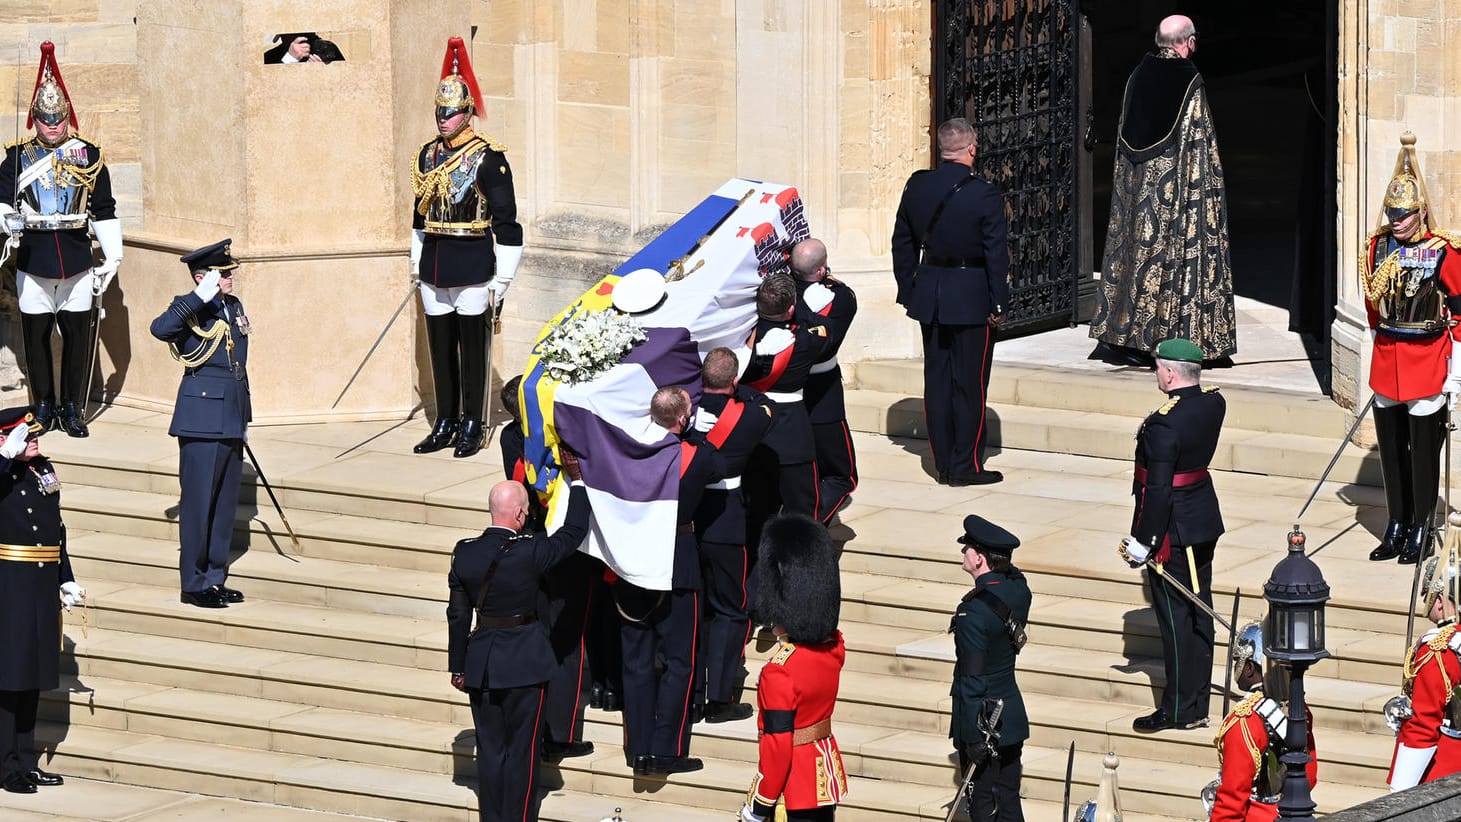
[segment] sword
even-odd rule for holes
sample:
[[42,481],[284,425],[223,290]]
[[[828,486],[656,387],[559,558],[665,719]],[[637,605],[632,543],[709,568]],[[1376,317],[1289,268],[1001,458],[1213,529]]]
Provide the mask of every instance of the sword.
[[291,539],[296,553],[300,553],[301,549],[299,540],[288,520],[283,510],[254,453],[248,443],[244,440],[243,447],[260,480],[280,517]]
[[1342,454],[1344,448],[1348,445],[1356,430],[1375,403],[1375,395],[1372,393],[1369,399],[1354,421],[1320,478],[1318,482],[1298,514],[1295,518],[1296,523],[1300,521]]
[[408,292],[372,345],[331,407],[333,409],[338,405],[363,369],[370,358],[384,339],[396,320],[409,302],[416,291],[419,280],[413,277],[408,285]]
[[[17,45],[17,99],[16,106],[17,112],[14,130],[15,134],[14,146],[16,151],[14,172],[15,176],[12,205],[18,215],[20,212],[20,201],[19,197],[21,164],[22,153],[19,144],[20,121],[23,113],[22,94],[21,88],[24,83],[25,74],[23,63],[23,46]],[[4,265],[12,253],[11,240],[16,238],[8,233],[6,241],[0,244],[0,266]]]
[[1070,745],[1068,755],[1064,787],[1063,811],[1062,812],[1061,822],[1066,822],[1070,819],[1069,814],[1071,790],[1075,749],[1075,743],[1073,739]]
[[[1232,660],[1233,646],[1235,639],[1235,634],[1230,631],[1228,647],[1229,662],[1225,667],[1225,678],[1223,692],[1223,704],[1221,716],[1225,719],[1228,715],[1231,701],[1231,691],[1233,667]],[[1241,587],[1234,591],[1231,624],[1235,626],[1238,620],[1241,597]]]
[[[945,822],[952,822],[957,814],[959,802],[961,798],[968,801],[968,789],[973,780],[978,767],[988,760],[974,760],[972,758],[951,806]],[[1004,705],[1003,699],[998,699],[987,721],[988,728],[979,728],[985,736],[986,747],[991,758],[999,758],[989,730],[997,727],[1002,714]],[[974,810],[970,801],[970,818],[974,816]]]
[[[1235,630],[1233,624],[1216,613],[1213,608],[1203,601],[1191,590],[1181,583],[1172,578],[1161,565],[1155,562],[1154,556],[1150,556],[1136,567],[1144,566],[1156,573],[1165,581],[1200,609],[1229,631],[1230,635],[1235,634]],[[1126,552],[1126,545],[1124,541],[1118,544],[1118,553],[1128,564],[1135,560]]]
[[90,319],[88,333],[89,337],[87,374],[83,391],[81,415],[82,419],[90,421],[89,412],[91,393],[99,347],[99,324],[101,316],[99,303],[102,295],[93,295],[93,304],[89,313]]

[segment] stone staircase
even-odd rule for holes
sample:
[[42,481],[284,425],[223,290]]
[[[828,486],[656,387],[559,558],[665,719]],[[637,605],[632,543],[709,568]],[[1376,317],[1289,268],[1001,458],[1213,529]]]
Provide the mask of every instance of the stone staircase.
[[[486,491],[499,476],[494,455],[467,461],[408,454],[425,425],[417,421],[352,450],[385,425],[257,427],[250,436],[302,542],[297,553],[262,491],[246,480],[231,581],[250,597],[245,604],[214,612],[180,606],[176,594],[176,453],[163,416],[113,407],[83,442],[48,436],[44,444],[60,468],[73,565],[89,593],[90,609],[67,616],[64,688],[45,697],[42,735],[54,743],[57,770],[78,776],[390,819],[475,819],[471,721],[465,699],[445,681],[444,576],[454,541],[483,528]],[[953,650],[945,631],[950,610],[967,588],[953,541],[964,513],[979,511],[1011,527],[1025,540],[1017,558],[1037,594],[1019,676],[1034,724],[1024,757],[1027,819],[1059,820],[1067,745],[1077,743],[1073,804],[1094,794],[1104,752],[1120,753],[1123,810],[1132,822],[1199,818],[1198,789],[1215,775],[1212,729],[1141,736],[1130,731],[1130,719],[1149,711],[1161,673],[1158,643],[1138,578],[1113,557],[1128,516],[1130,432],[1159,397],[1150,386],[1008,367],[996,382],[1005,483],[978,488],[944,489],[920,474],[927,445],[916,439],[916,365],[861,365],[848,410],[857,428],[896,436],[857,435],[863,483],[833,534],[843,545],[843,627],[849,652],[835,725],[853,785],[839,818],[862,822],[945,818],[955,779],[947,733]],[[1353,521],[1374,519],[1380,490],[1347,483],[1374,470],[1360,449],[1350,449],[1304,521],[1337,594],[1327,613],[1334,658],[1317,665],[1307,681],[1322,753],[1320,811],[1332,811],[1381,794],[1392,743],[1377,710],[1396,690],[1405,620],[1394,591],[1410,588],[1404,569],[1363,564],[1370,534]],[[1225,613],[1235,584],[1257,593],[1312,482],[1343,431],[1343,415],[1325,401],[1233,390],[1222,460],[1217,480],[1229,525],[1214,581]],[[618,715],[589,710],[586,734],[597,753],[544,768],[544,820],[595,822],[620,806],[626,820],[725,820],[739,806],[755,766],[755,720],[696,728],[691,752],[707,761],[703,772],[636,780],[624,764]],[[768,649],[765,636],[748,648],[749,692]],[[1263,606],[1249,600],[1242,613],[1255,617]]]

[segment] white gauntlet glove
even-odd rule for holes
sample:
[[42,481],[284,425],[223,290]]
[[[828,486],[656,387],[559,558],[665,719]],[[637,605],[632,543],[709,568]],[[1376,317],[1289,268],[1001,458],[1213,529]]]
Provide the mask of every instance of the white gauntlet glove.
[[500,307],[513,280],[522,258],[523,246],[506,246],[500,245],[495,248],[496,258],[496,271],[492,279],[488,284],[495,309]]
[[749,804],[743,805],[739,818],[743,822],[766,822],[767,817],[756,813]]
[[92,229],[104,256],[104,262],[93,270],[93,294],[98,296],[105,292],[115,276],[123,257],[123,244],[121,227],[118,218],[92,222]]
[[0,457],[13,460],[25,450],[29,433],[28,426],[23,423],[13,428],[0,445]]
[[70,613],[72,607],[76,605],[82,604],[85,598],[85,590],[77,583],[73,581],[61,584],[60,589],[60,595],[61,603],[67,612]]
[[1151,553],[1151,549],[1131,536],[1127,536],[1121,540],[1118,550],[1119,555],[1133,568],[1139,567],[1146,562]]
[[419,229],[413,229],[411,235],[411,240],[409,256],[410,271],[414,275],[419,276],[420,272],[420,263],[423,251],[424,239],[424,231]]
[[210,269],[192,292],[205,303],[211,302],[220,292],[221,273],[215,269]]

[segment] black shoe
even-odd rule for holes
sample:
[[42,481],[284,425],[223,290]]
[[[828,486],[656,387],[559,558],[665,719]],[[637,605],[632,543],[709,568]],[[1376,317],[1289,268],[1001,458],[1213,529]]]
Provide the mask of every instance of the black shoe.
[[591,686],[588,704],[590,708],[601,709],[603,705],[603,698],[604,688],[601,683],[596,683]]
[[1152,733],[1177,727],[1177,723],[1163,710],[1159,709],[1150,714],[1136,719],[1131,723],[1134,731],[1145,733]]
[[486,436],[482,421],[469,419],[462,422],[460,433],[453,455],[456,458],[468,458],[479,452]]
[[1430,529],[1424,523],[1411,527],[1406,539],[1398,553],[1398,564],[1405,565],[1413,565],[1430,555],[1432,542]]
[[940,470],[937,473],[936,483],[943,485],[947,485],[949,482],[949,472]]
[[48,399],[37,402],[35,409],[35,423],[39,425],[42,432],[51,431],[56,425],[56,421],[53,402]]
[[80,410],[74,402],[63,402],[56,416],[56,427],[63,431],[69,436],[75,438],[84,438],[89,436],[89,431]]
[[702,760],[694,757],[654,756],[651,760],[649,772],[653,774],[662,774],[666,775],[680,773],[687,773],[703,769],[704,765]]
[[622,706],[621,705],[618,692],[606,686],[603,689],[601,697],[601,709],[607,712],[619,712]]
[[592,742],[580,740],[568,743],[561,743],[550,741],[543,742],[542,755],[543,760],[555,761],[567,758],[581,757],[593,754],[595,749]]
[[632,771],[635,776],[646,776],[654,772],[654,757],[647,755],[635,755],[632,760]]
[[237,589],[233,589],[221,584],[219,584],[209,589],[218,593],[226,602],[231,604],[244,602],[245,598],[243,593]]
[[725,702],[710,701],[704,708],[704,721],[713,724],[746,719],[752,716],[754,712],[753,706],[745,703]]
[[202,608],[226,608],[228,604],[225,598],[213,587],[200,592],[181,592],[180,599],[182,603]]
[[992,484],[1001,482],[1003,478],[1002,472],[987,470],[965,475],[951,475],[946,483],[953,487],[959,487]]
[[413,447],[413,452],[419,454],[431,453],[452,446],[456,441],[460,426],[460,420],[454,417],[438,418],[429,435]]
[[15,772],[6,777],[0,784],[0,788],[9,793],[26,794],[32,794],[38,791],[36,784],[30,781],[24,773],[20,772]]
[[44,771],[38,768],[25,772],[24,776],[33,784],[40,787],[46,787],[59,786],[65,783],[62,776]]
[[694,704],[689,711],[689,716],[690,724],[696,724],[702,721],[705,717],[705,712],[706,706],[703,704]]
[[1408,538],[1408,530],[1405,524],[1395,520],[1390,520],[1385,533],[1379,545],[1369,555],[1370,561],[1383,561],[1393,559],[1399,556],[1402,548]]

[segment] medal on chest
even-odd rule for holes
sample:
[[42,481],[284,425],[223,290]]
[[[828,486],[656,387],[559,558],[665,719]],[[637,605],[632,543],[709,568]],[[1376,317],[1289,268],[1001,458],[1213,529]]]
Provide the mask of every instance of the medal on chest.
[[57,477],[53,468],[48,463],[43,470],[39,470],[34,466],[30,466],[30,472],[36,477],[39,490],[44,495],[54,494],[61,490],[62,484]]

